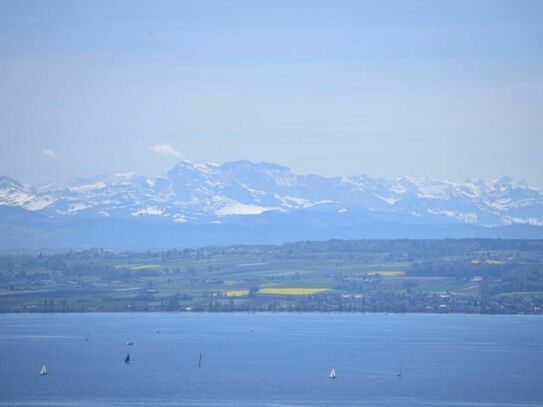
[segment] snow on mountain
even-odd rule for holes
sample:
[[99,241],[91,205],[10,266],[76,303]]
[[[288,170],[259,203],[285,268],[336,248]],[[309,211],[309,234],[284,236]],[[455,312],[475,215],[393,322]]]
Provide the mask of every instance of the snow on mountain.
[[4,205],[22,206],[26,203],[32,200],[35,195],[29,191],[29,188],[24,186],[16,181],[8,177],[0,177],[0,202]]
[[543,225],[543,191],[528,185],[523,181],[506,177],[489,181],[471,180],[461,183],[411,176],[406,176],[391,180],[376,179],[364,175],[329,178],[312,175],[296,175],[286,167],[270,163],[254,163],[247,161],[239,161],[222,164],[198,164],[182,160],[167,173],[155,178],[147,178],[131,172],[77,179],[36,188],[21,184],[9,177],[0,177],[0,206],[18,207],[52,216],[77,216],[106,218],[115,217],[137,219],[160,220],[177,223],[221,223],[221,218],[236,216],[258,216],[268,212],[296,214],[316,210],[332,214],[370,213],[378,218],[404,222],[452,222],[490,227],[516,224]]
[[215,211],[215,214],[219,216],[242,215],[258,215],[263,213],[269,210],[273,210],[273,208],[266,208],[255,205],[247,205],[239,203],[233,203],[232,205],[224,207]]

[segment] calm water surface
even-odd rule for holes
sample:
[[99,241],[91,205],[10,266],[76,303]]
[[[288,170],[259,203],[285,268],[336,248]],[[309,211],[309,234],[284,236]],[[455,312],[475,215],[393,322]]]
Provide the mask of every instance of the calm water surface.
[[[109,406],[308,406],[477,406],[543,406],[543,318],[530,316],[334,314],[90,314],[0,315],[0,406],[75,406],[86,407]],[[332,366],[337,370],[338,380],[327,379]],[[39,372],[43,363],[47,364],[49,375],[40,377]],[[122,363],[128,351],[132,361],[129,365]],[[202,367],[197,368],[200,351],[203,355]],[[402,378],[396,376],[402,364]]]

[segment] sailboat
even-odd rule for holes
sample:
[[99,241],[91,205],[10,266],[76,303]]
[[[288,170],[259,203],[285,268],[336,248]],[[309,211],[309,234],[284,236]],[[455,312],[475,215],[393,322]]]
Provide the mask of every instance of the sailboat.
[[337,378],[335,368],[332,368],[331,373],[330,371],[329,378],[331,379],[335,379]]
[[44,364],[41,369],[40,371],[40,375],[47,375],[47,369],[45,364]]
[[202,359],[202,353],[200,353],[199,358],[198,365],[199,369],[201,367]]
[[398,378],[400,378],[401,380],[402,376],[402,366],[400,363],[399,369],[399,373],[397,374]]
[[128,353],[124,361],[124,363],[129,364],[130,362],[130,354]]

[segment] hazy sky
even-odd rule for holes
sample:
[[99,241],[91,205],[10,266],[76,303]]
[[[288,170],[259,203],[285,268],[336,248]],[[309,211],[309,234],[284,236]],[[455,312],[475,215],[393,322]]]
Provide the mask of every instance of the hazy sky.
[[0,173],[31,184],[101,173],[132,171],[152,176],[170,169],[180,157],[199,162],[222,162],[240,159],[277,162],[291,167],[295,172],[337,175],[364,173],[387,178],[408,174],[460,180],[472,177],[491,178],[507,175],[524,178],[534,185],[543,186],[543,1],[411,1],[286,1],[44,1],[0,0]]

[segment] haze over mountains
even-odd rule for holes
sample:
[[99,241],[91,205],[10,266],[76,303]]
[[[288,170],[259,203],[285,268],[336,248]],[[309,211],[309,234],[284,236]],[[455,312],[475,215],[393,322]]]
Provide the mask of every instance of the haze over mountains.
[[372,178],[364,175],[328,178],[312,175],[296,175],[289,168],[271,163],[231,162],[220,165],[200,164],[182,161],[164,175],[154,178],[148,178],[131,173],[97,176],[38,187],[24,185],[7,177],[0,177],[0,248],[43,247],[71,247],[154,248],[219,244],[252,243],[278,243],[291,240],[345,238],[543,237],[543,191],[520,180],[504,177],[493,181],[472,180],[462,183],[407,176],[391,180]]

